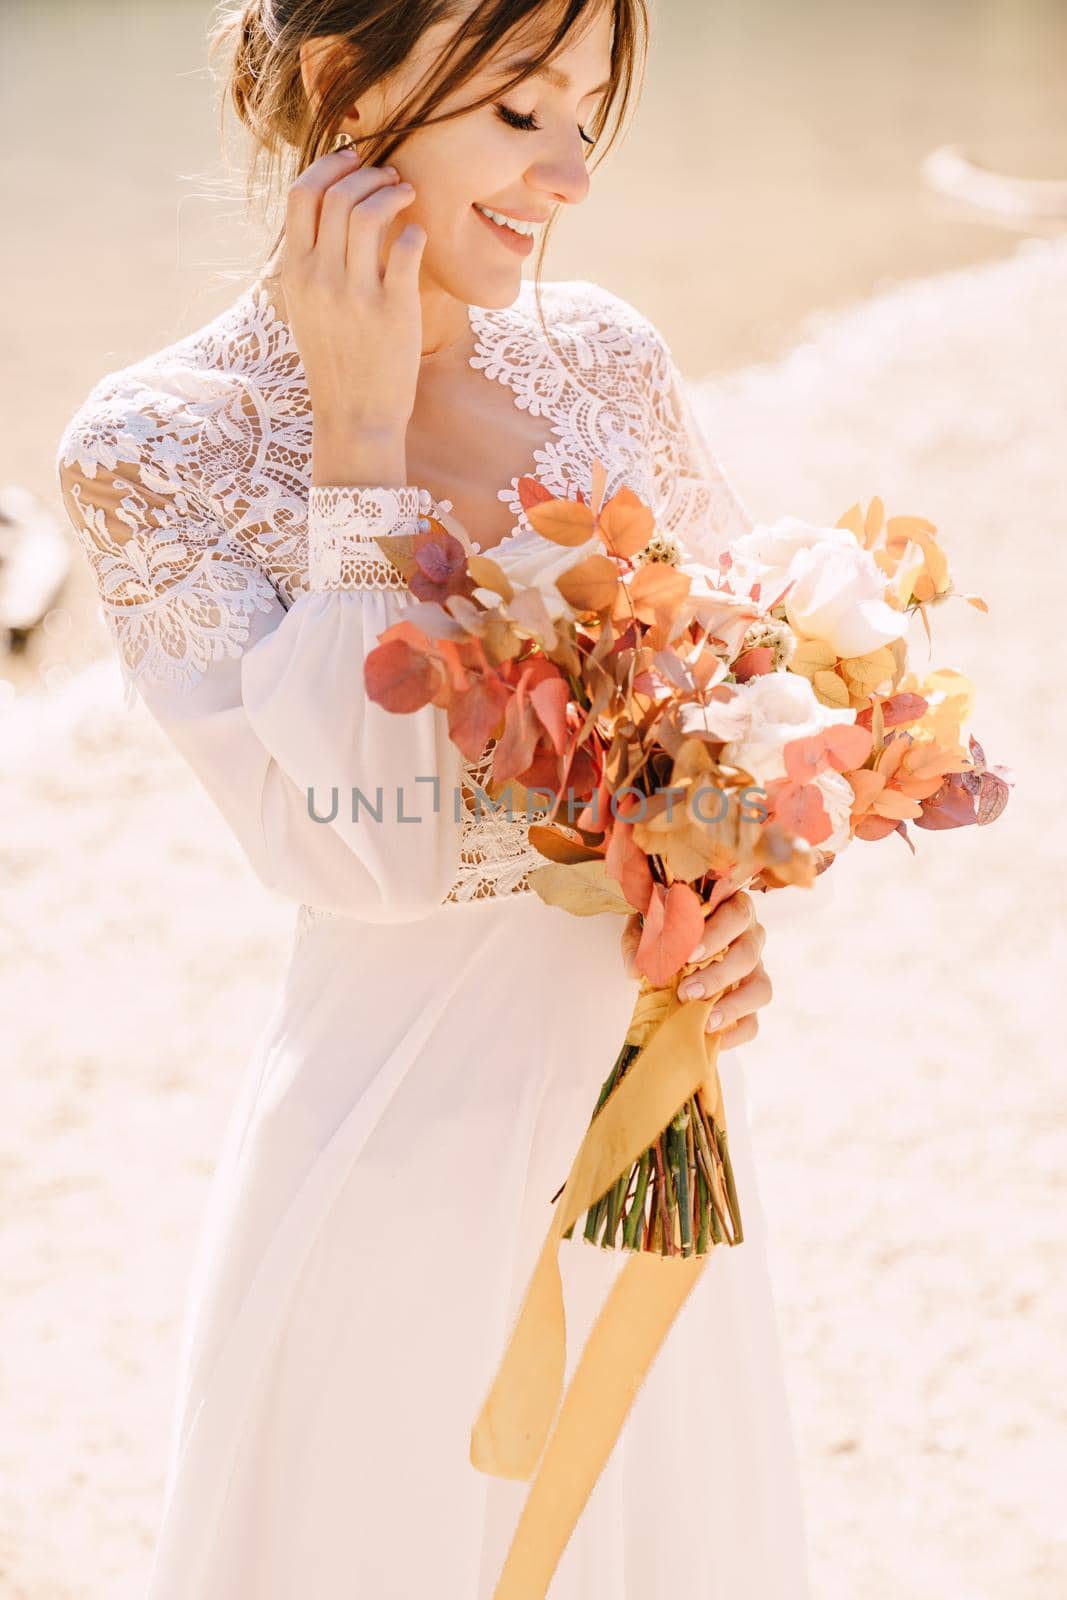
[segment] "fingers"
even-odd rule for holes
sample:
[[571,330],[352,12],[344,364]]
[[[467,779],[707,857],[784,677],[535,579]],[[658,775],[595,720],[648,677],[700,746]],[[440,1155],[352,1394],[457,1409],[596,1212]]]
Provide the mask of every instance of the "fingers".
[[738,984],[737,988],[722,996],[708,1016],[708,1031],[720,1031],[730,1028],[769,1003],[773,996],[772,984],[760,961],[751,973]]
[[383,277],[386,288],[401,287],[417,281],[424,247],[428,237],[424,228],[417,224],[411,224],[403,228],[391,246]]
[[327,278],[365,289],[377,288],[381,279],[381,255],[384,231],[404,205],[411,203],[414,191],[407,185],[401,185],[396,177],[382,170],[375,179],[366,172],[357,172],[332,184],[323,197],[315,253]]
[[336,182],[357,170],[358,158],[354,152],[346,150],[328,153],[317,159],[290,185],[287,196],[285,231],[287,260],[295,261],[309,254],[314,248],[319,225],[321,203],[326,190]]
[[[720,1052],[751,1041],[757,1036],[759,1025],[758,1017],[750,1014],[719,1034],[719,1046]],[[716,1032],[715,1028],[709,1028],[707,1032]]]
[[703,935],[689,958],[691,962],[709,958],[725,948],[749,928],[755,920],[755,907],[752,898],[744,891],[738,891],[722,903],[706,920]]
[[766,938],[766,932],[761,923],[755,922],[736,939],[721,957],[702,969],[684,977],[678,985],[679,999],[698,999],[715,994],[750,974],[759,963]]
[[286,222],[287,260],[293,267],[308,266],[313,259],[319,275],[340,280],[350,268],[365,278],[372,266],[377,281],[383,231],[403,204],[410,203],[415,191],[401,183],[394,167],[359,167],[349,152],[332,152],[313,163],[289,188]]
[[414,198],[414,190],[410,184],[396,182],[382,187],[352,207],[347,220],[347,239],[346,270],[349,282],[362,287],[377,287],[385,277],[383,255],[386,232],[396,217]]

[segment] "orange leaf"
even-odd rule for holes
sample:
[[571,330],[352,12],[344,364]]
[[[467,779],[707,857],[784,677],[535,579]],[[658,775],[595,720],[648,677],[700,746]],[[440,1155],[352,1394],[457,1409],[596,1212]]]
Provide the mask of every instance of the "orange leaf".
[[603,554],[593,553],[554,579],[558,592],[575,610],[593,612],[612,609],[620,584],[619,569],[615,561]]
[[853,724],[839,724],[824,730],[822,736],[825,740],[829,765],[841,773],[860,767],[870,754],[873,744],[873,735],[869,729]]
[[647,855],[637,844],[634,838],[632,823],[625,821],[620,813],[614,820],[605,859],[608,874],[618,882],[627,900],[639,912],[646,912],[653,887],[653,879]]
[[767,674],[773,670],[774,652],[771,646],[760,646],[747,649],[733,664],[734,678],[739,682],[745,682],[755,676]]
[[863,768],[850,772],[848,781],[854,792],[854,798],[851,810],[852,817],[856,818],[866,812],[885,787],[885,779],[881,773]]
[[876,799],[872,808],[875,814],[896,819],[907,820],[921,815],[922,808],[917,802],[910,799],[895,788],[887,788]]
[[688,594],[691,586],[689,576],[667,563],[651,562],[641,566],[629,584],[629,596],[636,614],[642,621],[657,621],[663,611],[673,610]]
[[[830,836],[834,828],[824,806],[819,790],[812,785],[786,782],[773,795],[773,808],[771,815],[795,836],[803,838],[814,846]],[[768,790],[768,802],[772,799],[773,784]]]
[[450,737],[469,761],[476,761],[498,729],[508,703],[509,695],[506,686],[494,677],[480,677],[448,710],[448,728]]
[[524,671],[506,708],[504,730],[495,748],[492,769],[493,782],[505,783],[521,774],[531,764],[538,741],[538,725],[527,697],[528,671]]
[[629,557],[646,547],[656,527],[652,511],[624,484],[604,506],[599,516],[599,530],[613,555]]
[[519,497],[524,511],[528,514],[532,506],[544,502],[552,501],[555,496],[536,479],[527,474],[519,478],[517,486]]
[[589,507],[570,500],[548,499],[532,504],[527,510],[528,520],[537,533],[551,542],[567,547],[575,547],[588,541],[594,534],[594,516]]
[[443,677],[442,669],[430,654],[415,647],[406,639],[395,638],[386,643],[379,643],[368,654],[364,663],[364,685],[368,698],[388,711],[399,714],[411,713],[420,709],[431,701]]
[[635,967],[657,987],[667,986],[682,969],[704,932],[704,918],[701,899],[688,884],[675,882],[666,891],[660,883],[654,883],[645,914],[644,924],[635,957]]
[[605,464],[598,458],[593,461],[591,472],[591,493],[590,504],[594,514],[599,515],[601,508],[607,480],[607,470]]
[[560,675],[555,673],[550,677],[544,678],[530,689],[530,698],[539,721],[548,733],[557,754],[562,754],[566,743],[567,731],[566,713],[569,700],[569,685]]

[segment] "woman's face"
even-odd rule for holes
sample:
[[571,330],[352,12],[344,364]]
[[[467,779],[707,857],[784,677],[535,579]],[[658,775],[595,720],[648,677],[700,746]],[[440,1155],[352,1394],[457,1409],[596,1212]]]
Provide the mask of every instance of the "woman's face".
[[[467,306],[502,307],[512,304],[519,292],[523,262],[534,250],[541,225],[557,204],[577,204],[587,196],[590,181],[585,162],[590,145],[582,134],[603,99],[610,70],[612,33],[611,7],[603,6],[576,39],[573,33],[551,60],[552,78],[541,72],[486,106],[408,135],[389,158],[402,177],[414,185],[415,197],[390,227],[385,248],[405,225],[418,222],[427,232],[420,283],[422,293],[441,291]],[[358,106],[359,117],[343,125],[358,141],[375,130],[416,84],[455,31],[455,21],[428,28],[416,52],[392,78]],[[465,104],[502,82],[529,51],[504,50],[438,109]],[[481,207],[535,224],[535,234],[520,235],[486,218]]]

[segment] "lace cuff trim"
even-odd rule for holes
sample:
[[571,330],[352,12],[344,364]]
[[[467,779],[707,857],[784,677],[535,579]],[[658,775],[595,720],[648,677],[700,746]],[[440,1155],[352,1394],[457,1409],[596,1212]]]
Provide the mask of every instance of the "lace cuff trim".
[[407,589],[407,585],[374,540],[379,537],[418,532],[421,519],[431,517],[434,507],[429,491],[413,486],[389,487],[375,486],[367,487],[314,485],[310,488],[308,514],[308,588],[317,592],[356,588]]

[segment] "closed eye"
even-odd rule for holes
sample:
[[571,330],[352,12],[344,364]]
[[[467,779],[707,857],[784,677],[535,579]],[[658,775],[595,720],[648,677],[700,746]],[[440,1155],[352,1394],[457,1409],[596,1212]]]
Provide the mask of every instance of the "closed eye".
[[[502,103],[497,103],[495,108],[499,116],[510,126],[526,131],[539,131],[541,126],[532,113],[519,113]],[[596,143],[596,139],[587,134],[583,128],[579,125],[579,132],[583,140],[591,145]]]

